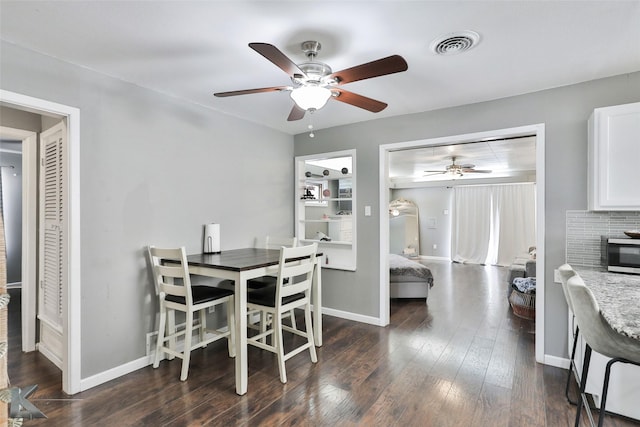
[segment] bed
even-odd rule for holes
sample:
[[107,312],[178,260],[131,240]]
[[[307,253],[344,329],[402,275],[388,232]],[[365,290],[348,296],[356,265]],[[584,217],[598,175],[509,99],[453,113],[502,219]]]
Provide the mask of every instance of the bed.
[[428,291],[433,285],[433,277],[429,268],[419,263],[397,254],[389,254],[390,280],[390,298],[426,298],[428,298]]

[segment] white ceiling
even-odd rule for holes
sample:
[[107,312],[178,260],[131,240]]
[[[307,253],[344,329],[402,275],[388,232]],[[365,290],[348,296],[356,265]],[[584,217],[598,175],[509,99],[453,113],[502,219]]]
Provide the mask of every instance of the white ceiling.
[[[346,84],[343,88],[390,104],[383,112],[373,113],[333,100],[312,116],[315,131],[334,126],[496,99],[640,70],[640,1],[256,1],[0,1],[0,37],[7,41],[126,81],[291,134],[307,132],[308,118],[291,123],[286,120],[293,104],[287,92],[271,92],[225,98],[213,97],[214,92],[287,85],[291,82],[284,72],[247,46],[251,42],[265,42],[275,45],[297,64],[306,60],[299,46],[304,40],[317,40],[323,45],[317,60],[325,62],[336,71],[395,54],[405,57],[409,68],[406,72]],[[391,153],[390,178],[397,187],[413,181],[448,180],[450,175],[424,176],[423,170],[442,170],[456,154],[459,163],[473,163],[480,169],[492,169],[491,177],[531,174],[535,167],[535,143],[531,140],[485,142]],[[442,35],[469,29],[480,34],[480,43],[472,50],[455,55],[437,56],[428,49],[431,41]],[[459,179],[488,178],[486,174],[468,174]]]
[[[334,100],[312,117],[315,129],[490,100],[640,70],[640,1],[630,1],[202,1],[1,1],[0,36],[7,41],[93,70],[291,134],[306,132],[308,121],[286,122],[292,103],[287,92],[264,93],[225,98],[212,97],[214,92],[291,84],[286,74],[246,45],[251,42],[273,43],[295,62],[304,62],[299,43],[313,38],[323,45],[318,60],[328,63],[335,71],[395,54],[405,57],[409,71],[347,84],[343,88],[390,104],[384,111],[375,114]],[[438,56],[429,51],[430,41],[444,34],[468,29],[480,33],[480,42],[474,49],[458,55]]]
[[[497,180],[501,182],[514,181],[535,181],[536,159],[536,136],[514,138],[426,147],[407,150],[389,152],[389,178],[391,186],[397,188],[427,185],[454,185],[471,181],[489,183]],[[453,175],[449,173],[435,174],[425,171],[445,171],[447,165],[451,165],[453,156],[457,165],[474,165],[476,170],[489,170],[491,173],[464,173],[463,176]]]

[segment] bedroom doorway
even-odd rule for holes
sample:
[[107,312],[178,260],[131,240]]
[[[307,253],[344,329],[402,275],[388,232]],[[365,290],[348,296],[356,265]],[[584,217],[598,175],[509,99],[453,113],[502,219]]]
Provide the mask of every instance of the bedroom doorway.
[[[390,144],[380,146],[380,212],[385,212],[388,208],[390,200],[396,196],[393,192],[390,176],[390,153],[400,150],[406,150],[430,148],[455,145],[481,141],[517,138],[527,136],[533,137],[535,145],[535,167],[534,178],[537,188],[536,195],[535,222],[536,226],[535,239],[537,243],[538,265],[539,271],[544,272],[544,124],[534,125],[446,137]],[[380,234],[381,238],[380,257],[380,301],[381,325],[388,325],[390,321],[390,309],[389,286],[388,251],[390,242],[389,221],[388,215],[380,215]],[[543,362],[544,348],[544,275],[541,273],[538,279],[538,291],[536,299],[536,322],[535,326],[536,356],[537,362]],[[424,244],[424,237],[421,244],[427,251],[434,248],[429,244]],[[439,255],[444,259],[448,259],[449,253],[445,256]]]

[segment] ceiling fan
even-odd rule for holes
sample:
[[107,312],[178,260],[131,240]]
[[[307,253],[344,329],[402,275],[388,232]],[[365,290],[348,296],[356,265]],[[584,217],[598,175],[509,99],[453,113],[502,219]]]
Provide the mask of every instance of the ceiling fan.
[[481,170],[475,169],[475,165],[471,164],[456,164],[456,156],[451,156],[452,163],[446,166],[444,171],[428,170],[424,171],[428,176],[440,174],[444,174],[448,173],[453,175],[462,176],[467,173],[491,173],[491,170]]
[[306,111],[312,112],[323,107],[330,98],[373,112],[378,112],[387,107],[386,103],[344,90],[339,86],[352,82],[395,73],[407,70],[408,66],[404,58],[398,55],[394,55],[335,72],[326,64],[314,60],[321,48],[321,44],[316,41],[305,41],[300,46],[307,57],[308,61],[297,65],[292,61],[275,46],[265,43],[249,43],[249,47],[256,51],[288,74],[293,84],[289,86],[280,86],[213,93],[217,97],[224,97],[266,92],[290,91],[294,104],[287,120],[292,121],[303,119]]

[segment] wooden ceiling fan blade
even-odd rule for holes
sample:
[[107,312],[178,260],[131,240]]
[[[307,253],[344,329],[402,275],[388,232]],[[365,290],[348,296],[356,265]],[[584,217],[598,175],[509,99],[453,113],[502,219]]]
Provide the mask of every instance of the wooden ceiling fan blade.
[[249,47],[256,51],[284,71],[292,78],[294,75],[307,76],[299,67],[277,48],[271,44],[255,42],[253,43],[249,43]]
[[424,171],[427,173],[422,176],[424,177],[436,175],[439,175],[447,173],[446,171]]
[[287,121],[296,121],[302,119],[304,116],[306,111],[298,106],[298,105],[294,103],[293,107],[287,119]]
[[375,77],[406,71],[408,68],[407,62],[400,55],[393,55],[388,57],[380,59],[333,73],[328,77],[336,79],[339,85]]
[[381,111],[388,107],[386,103],[351,92],[341,89],[335,88],[331,90],[335,95],[337,92],[337,96],[334,96],[333,99],[342,102],[376,113]]
[[291,89],[286,86],[280,86],[278,87],[271,87],[251,89],[233,91],[223,92],[214,93],[214,96],[219,97],[225,97],[241,95],[257,93],[283,91]]

